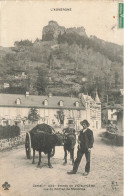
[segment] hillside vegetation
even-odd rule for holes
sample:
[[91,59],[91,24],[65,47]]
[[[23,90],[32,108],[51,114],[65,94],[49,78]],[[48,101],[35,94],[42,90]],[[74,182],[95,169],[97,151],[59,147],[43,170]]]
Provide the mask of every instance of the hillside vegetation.
[[[24,94],[27,90],[31,94],[35,94],[44,95],[50,92],[54,95],[77,96],[80,92],[87,93],[93,97],[95,96],[96,88],[103,104],[108,100],[110,104],[116,103],[120,103],[120,89],[123,88],[123,77],[122,73],[123,67],[123,47],[113,43],[106,42],[94,36],[88,37],[83,27],[77,28],[71,28],[67,29],[58,25],[56,21],[50,21],[47,26],[43,27],[42,36],[41,40],[37,38],[33,43],[29,40],[16,41],[13,48],[6,48],[0,47],[0,77],[1,81],[0,90],[1,93],[15,93]],[[3,88],[4,83],[9,83],[10,86],[7,88]],[[20,74],[25,71],[25,77]]]

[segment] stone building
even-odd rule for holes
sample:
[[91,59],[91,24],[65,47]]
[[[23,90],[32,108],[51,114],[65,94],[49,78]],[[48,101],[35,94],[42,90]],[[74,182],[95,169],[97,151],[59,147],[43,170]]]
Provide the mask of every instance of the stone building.
[[91,128],[99,129],[101,126],[101,104],[97,94],[96,92],[96,99],[94,100],[89,96],[81,93],[78,98],[71,97],[57,96],[52,96],[52,93],[47,96],[42,96],[30,95],[27,91],[26,95],[10,94],[0,94],[0,119],[1,125],[12,125],[16,123],[18,123],[18,125],[25,124],[23,123],[28,124],[29,123],[27,119],[29,113],[31,108],[36,108],[40,118],[37,123],[46,123],[52,126],[53,125],[62,125],[65,127],[69,125],[69,124],[73,124],[75,126],[76,130],[80,129],[80,123],[83,119],[87,119],[90,122]]

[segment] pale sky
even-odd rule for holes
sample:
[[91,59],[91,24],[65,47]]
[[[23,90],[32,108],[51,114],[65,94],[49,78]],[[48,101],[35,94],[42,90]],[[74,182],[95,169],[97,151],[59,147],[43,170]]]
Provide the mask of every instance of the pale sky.
[[[83,26],[85,29],[88,36],[94,35],[101,39],[122,45],[123,44],[122,39],[122,29],[118,28],[118,1],[93,0],[71,1],[56,1],[58,0],[50,1],[44,1],[39,0],[35,1],[1,1],[0,4],[0,46],[13,46],[14,42],[22,40],[27,39],[34,41],[37,38],[42,39],[42,28],[48,24],[48,21],[53,20],[57,21],[60,26],[65,26],[66,28],[71,27],[78,27]],[[71,8],[73,11],[51,11],[51,8]]]

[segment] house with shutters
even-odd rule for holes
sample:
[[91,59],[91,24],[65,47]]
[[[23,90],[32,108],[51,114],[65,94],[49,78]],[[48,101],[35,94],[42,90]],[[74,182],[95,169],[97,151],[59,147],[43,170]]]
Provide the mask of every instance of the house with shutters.
[[81,128],[80,123],[81,120],[87,119],[90,123],[90,127],[92,128],[99,129],[101,126],[101,104],[97,92],[96,94],[96,98],[94,101],[89,95],[85,95],[82,93],[78,95],[80,96],[76,98],[72,97],[56,96],[52,96],[52,94],[47,95],[49,96],[43,96],[31,95],[27,91],[25,95],[13,94],[0,94],[0,124],[4,126],[7,125],[12,125],[14,124],[23,125],[23,123],[27,124],[29,123],[27,119],[29,113],[31,109],[32,108],[33,108],[37,109],[38,115],[39,113],[40,119],[38,120],[38,124],[42,123],[46,123],[52,126],[53,125],[62,125],[65,127],[69,125],[69,124],[73,124],[74,125],[76,130],[78,130]]

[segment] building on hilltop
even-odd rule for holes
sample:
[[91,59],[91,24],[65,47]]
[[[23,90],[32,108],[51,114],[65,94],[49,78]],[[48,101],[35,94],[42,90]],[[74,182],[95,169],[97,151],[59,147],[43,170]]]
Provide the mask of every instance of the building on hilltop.
[[53,125],[62,125],[65,127],[69,125],[70,124],[74,124],[74,125],[77,131],[81,128],[80,123],[80,121],[86,119],[90,122],[91,128],[93,128],[97,129],[101,127],[101,104],[99,99],[98,98],[98,94],[96,97],[96,101],[91,98],[90,96],[82,94],[81,95],[80,93],[78,98],[59,96],[52,96],[52,93],[47,96],[43,96],[29,95],[29,92],[27,92],[26,95],[10,94],[0,94],[0,115],[1,125],[6,125],[11,124],[9,125],[17,124],[21,126],[24,122],[28,124],[28,120],[26,120],[31,109],[32,108],[38,109],[37,110],[40,117],[40,118],[37,123],[46,123],[52,126]]

